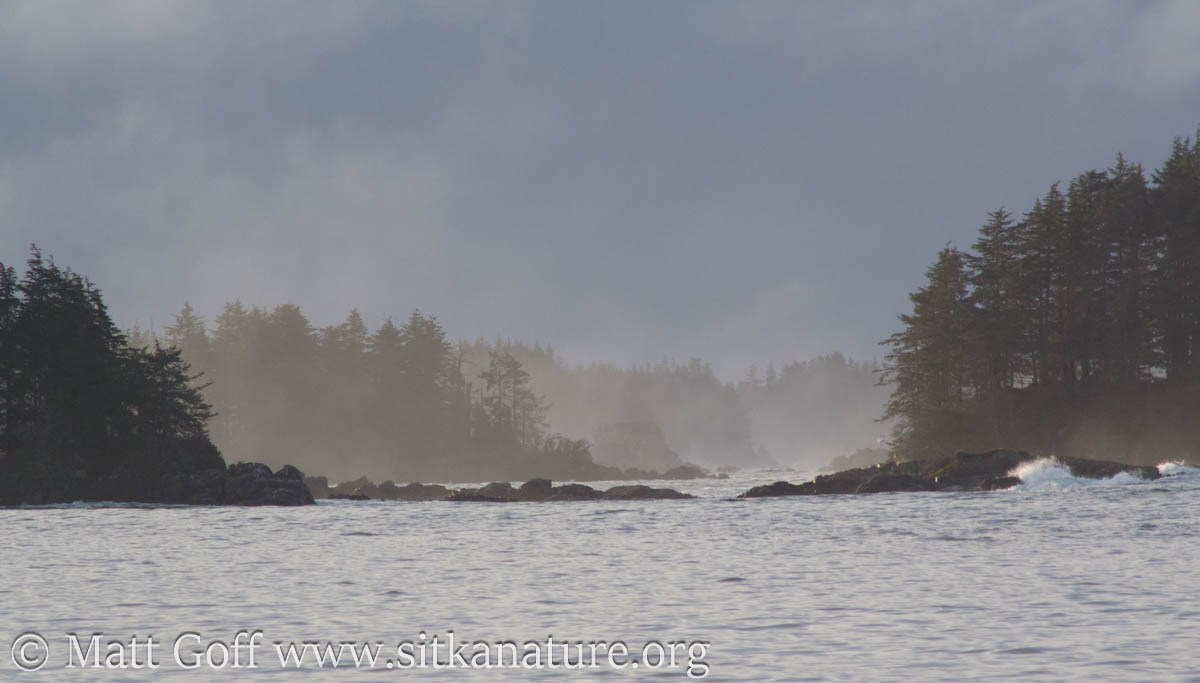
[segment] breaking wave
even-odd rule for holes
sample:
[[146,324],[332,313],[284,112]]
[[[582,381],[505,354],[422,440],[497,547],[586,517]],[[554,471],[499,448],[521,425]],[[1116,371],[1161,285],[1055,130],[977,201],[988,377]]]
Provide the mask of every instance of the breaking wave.
[[[1109,478],[1097,479],[1074,476],[1068,467],[1053,458],[1043,458],[1021,464],[1010,473],[1022,481],[1011,490],[1025,491],[1046,490],[1059,490],[1081,488],[1122,486],[1141,483],[1145,481],[1140,475],[1128,472],[1121,472]],[[1200,468],[1189,466],[1176,462],[1167,462],[1156,466],[1163,477],[1195,477],[1200,475]]]
[[1192,477],[1200,474],[1200,467],[1196,467],[1185,465],[1180,462],[1166,462],[1158,465],[1157,468],[1164,477],[1181,476],[1187,476]]

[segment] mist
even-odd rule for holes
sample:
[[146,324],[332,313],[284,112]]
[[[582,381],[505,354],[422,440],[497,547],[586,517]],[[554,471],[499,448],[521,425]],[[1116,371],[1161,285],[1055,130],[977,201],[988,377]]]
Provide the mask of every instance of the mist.
[[130,329],[127,334],[134,348],[161,346],[180,349],[215,413],[211,430],[213,441],[232,462],[259,458],[275,466],[297,462],[308,472],[344,480],[366,475],[380,481],[463,481],[488,473],[513,479],[545,475],[547,467],[573,479],[698,475],[697,465],[711,472],[790,466],[811,469],[876,442],[874,419],[883,412],[883,396],[875,385],[876,368],[835,355],[785,364],[778,374],[770,363],[761,380],[753,367],[741,382],[723,382],[701,358],[622,368],[608,362],[569,365],[548,345],[501,339],[453,342],[434,315],[417,311],[395,324],[391,318],[370,329],[356,309],[337,325],[314,328],[299,306],[289,304],[265,308],[234,301],[206,320],[188,304],[161,330]]
[[285,2],[232,8],[201,3],[121,3],[119,12],[48,2],[12,2],[0,7],[0,93],[7,105],[0,115],[0,260],[18,264],[32,241],[102,285],[115,318],[125,327],[168,325],[184,299],[211,315],[230,300],[300,304],[319,326],[337,323],[351,306],[375,323],[420,307],[436,313],[454,337],[548,341],[569,366],[608,362],[622,368],[701,357],[724,382],[738,382],[751,365],[785,364],[835,352],[872,363],[929,257],[948,240],[968,244],[987,207],[1023,204],[1053,180],[1108,163],[1115,148],[1138,160],[1164,158],[1170,134],[1190,131],[1200,108],[1195,40],[1180,28],[1197,23],[1191,3],[988,4],[894,8],[878,4],[798,4],[516,2],[482,8],[443,3],[355,3],[295,11]]

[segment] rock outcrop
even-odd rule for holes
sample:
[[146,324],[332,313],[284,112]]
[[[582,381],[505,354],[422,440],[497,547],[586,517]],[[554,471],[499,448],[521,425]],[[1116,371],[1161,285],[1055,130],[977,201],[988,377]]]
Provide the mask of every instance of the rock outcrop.
[[452,491],[440,485],[409,484],[405,486],[397,486],[391,482],[375,485],[364,479],[344,483],[332,489],[328,497],[335,500],[442,500],[458,502],[487,502],[491,503],[608,500],[686,499],[695,497],[669,488],[655,488],[644,485],[619,485],[604,491],[582,484],[572,483],[555,486],[551,480],[540,478],[529,480],[517,488],[508,482],[494,482],[478,488],[461,488]]
[[125,474],[109,477],[97,483],[84,500],[162,504],[262,506],[266,505],[289,506],[310,505],[315,502],[300,470],[288,465],[274,472],[263,463],[237,463],[222,469],[214,468],[195,471],[170,473],[155,477],[142,477]]
[[[1023,451],[995,450],[982,453],[959,452],[953,456],[925,461],[891,462],[819,476],[809,482],[794,484],[783,481],[752,488],[739,496],[743,498],[782,496],[927,491],[982,491],[1009,488],[1021,482],[1012,473],[1019,465],[1038,458]],[[1161,477],[1158,468],[1072,458],[1058,458],[1058,462],[1069,469],[1072,475],[1085,478],[1108,478],[1127,471],[1148,481]]]

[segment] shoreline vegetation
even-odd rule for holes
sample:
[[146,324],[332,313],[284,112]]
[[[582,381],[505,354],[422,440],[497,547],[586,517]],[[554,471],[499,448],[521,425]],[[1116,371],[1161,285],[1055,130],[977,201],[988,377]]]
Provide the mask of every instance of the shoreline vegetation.
[[1200,133],[1195,139],[1175,139],[1165,162],[1148,177],[1142,166],[1117,156],[1112,168],[1083,172],[1064,186],[1056,182],[1018,219],[1002,207],[989,213],[971,253],[947,245],[926,272],[926,284],[910,296],[913,312],[899,316],[903,329],[881,343],[889,348],[881,378],[894,388],[883,418],[897,420],[890,445],[898,460],[913,460],[965,451],[1007,448],[1066,457],[1126,461],[1145,465],[1180,459],[1200,463],[1200,315]]
[[98,289],[73,271],[59,267],[34,246],[23,278],[18,278],[15,270],[0,263],[0,505],[35,505],[89,501],[261,505],[302,505],[314,502],[298,469],[286,465],[275,471],[259,463],[227,464],[208,437],[207,424],[213,413],[177,349],[132,347],[111,321]]

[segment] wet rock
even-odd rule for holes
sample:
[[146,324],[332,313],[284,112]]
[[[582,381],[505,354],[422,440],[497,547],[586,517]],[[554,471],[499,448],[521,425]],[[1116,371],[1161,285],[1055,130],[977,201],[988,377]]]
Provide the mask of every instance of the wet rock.
[[[857,468],[817,477],[812,481],[799,484],[780,482],[752,488],[739,496],[744,498],[774,496],[866,493],[897,491],[986,491],[1010,488],[1020,483],[1020,479],[1011,474],[1019,465],[1038,458],[1024,451],[994,450],[981,453],[960,452],[955,455],[926,461],[888,462],[871,467]],[[1090,478],[1109,478],[1123,472],[1131,473],[1148,480],[1161,476],[1157,468],[1091,460],[1065,458],[1059,460],[1075,476]]]
[[984,482],[999,477],[1008,477],[1011,471],[1024,462],[1037,459],[1025,451],[994,450],[981,453],[972,453],[960,452],[947,458],[936,459],[928,462],[922,475],[937,484],[939,488],[953,488],[961,490],[981,490]]
[[884,472],[873,476],[858,487],[854,493],[909,492],[935,490],[935,486],[928,480],[918,476],[888,472]]
[[345,496],[352,496],[350,495],[362,496],[366,498],[381,498],[380,488],[364,476],[355,480],[338,484],[330,493]]
[[1112,462],[1070,458],[1060,458],[1059,461],[1066,465],[1074,476],[1087,478],[1102,479],[1110,478],[1125,471],[1146,480],[1154,480],[1162,476],[1157,467],[1149,466],[1135,466]]
[[395,495],[397,500],[414,501],[422,501],[439,500],[444,498],[450,494],[450,490],[444,486],[433,484],[428,485],[415,482],[396,488]]
[[547,500],[552,494],[553,485],[550,479],[537,478],[528,481],[521,485],[517,492],[518,499],[522,501],[539,502]]
[[567,484],[557,487],[553,487],[551,495],[545,500],[550,501],[567,501],[594,500],[601,497],[603,493],[591,487],[581,484]]
[[1003,477],[991,477],[982,481],[980,485],[980,489],[989,491],[994,490],[1001,490],[1011,488],[1021,483],[1021,478],[1013,476],[1007,476]]
[[314,500],[304,481],[303,475],[298,469],[288,466],[283,468],[277,473],[273,473],[266,465],[259,463],[237,463],[228,468],[220,503],[235,505],[268,505],[291,506],[313,504]]
[[662,499],[678,499],[693,498],[694,496],[667,488],[654,488],[643,485],[624,485],[613,487],[604,492],[603,498],[607,500],[639,500]]
[[801,484],[797,485],[784,481],[777,481],[771,484],[753,487],[739,496],[743,498],[768,497],[799,495],[810,495],[816,493],[811,483]]
[[446,500],[462,502],[514,502],[518,499],[516,490],[507,482],[494,482],[477,489],[465,488],[454,491],[447,496]]

